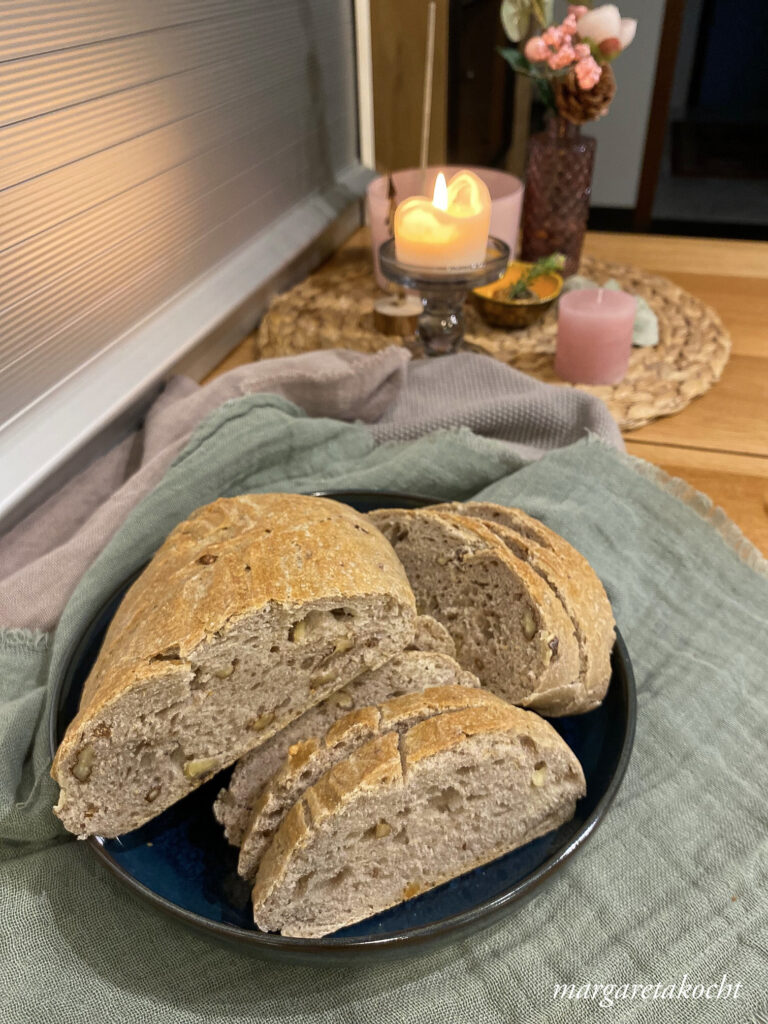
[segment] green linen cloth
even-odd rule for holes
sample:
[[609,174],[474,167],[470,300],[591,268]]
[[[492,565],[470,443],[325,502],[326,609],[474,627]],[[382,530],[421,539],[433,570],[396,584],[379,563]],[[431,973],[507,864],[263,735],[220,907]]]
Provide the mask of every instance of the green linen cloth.
[[[478,437],[463,429],[441,431],[408,443],[375,444],[367,427],[309,417],[280,397],[259,395],[230,401],[206,419],[160,484],[131,515],[83,578],[52,637],[17,631],[0,635],[0,987],[3,1022],[226,1022],[416,1022],[661,1021],[743,1022],[765,1020],[768,944],[766,903],[768,691],[763,647],[768,616],[768,580],[757,552],[699,497],[682,501],[648,467],[596,441],[583,441],[526,465],[504,443]],[[474,495],[522,507],[568,537],[590,560],[605,583],[634,663],[639,691],[638,728],[632,761],[616,802],[594,838],[531,903],[491,930],[442,950],[400,962],[332,968],[274,964],[208,940],[159,914],[127,891],[96,862],[88,848],[64,833],[51,813],[57,790],[48,775],[47,721],[50,688],[81,630],[115,584],[147,559],[177,521],[213,498],[253,490],[384,489],[460,499]],[[584,984],[621,986],[615,995],[585,996]],[[694,998],[695,985],[707,986],[719,999]],[[574,985],[571,998],[553,994],[560,984]],[[740,988],[727,999],[723,980]]]
[[[641,295],[635,295],[636,301],[636,310],[634,323],[632,345],[640,347],[653,347],[658,345],[659,337],[658,319],[648,303]],[[575,290],[601,287],[615,291],[623,290],[619,282],[612,278],[601,285],[584,276],[578,275],[572,275],[565,280],[562,291],[563,294]]]

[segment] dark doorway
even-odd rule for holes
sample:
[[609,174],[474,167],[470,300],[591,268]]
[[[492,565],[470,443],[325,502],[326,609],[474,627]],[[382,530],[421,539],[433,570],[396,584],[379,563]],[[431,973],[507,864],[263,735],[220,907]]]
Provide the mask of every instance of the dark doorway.
[[450,0],[447,156],[449,163],[503,166],[510,140],[514,76],[509,67],[498,55],[497,48],[509,44],[504,34],[499,15],[499,0]]
[[[768,36],[768,5],[762,0],[667,0],[667,19],[677,7],[679,36],[668,93],[667,117],[664,124],[650,122],[646,158],[655,146],[660,153],[655,187],[648,196],[649,168],[645,166],[638,206],[639,226],[677,233],[698,233],[758,238],[768,237],[768,61],[765,57],[765,40]],[[656,90],[664,71],[660,67]]]

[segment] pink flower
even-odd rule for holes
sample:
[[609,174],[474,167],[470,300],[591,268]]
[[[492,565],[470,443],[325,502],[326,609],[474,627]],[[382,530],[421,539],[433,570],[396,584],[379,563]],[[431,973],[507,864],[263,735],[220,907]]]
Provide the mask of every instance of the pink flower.
[[564,34],[560,26],[551,26],[545,30],[541,37],[545,44],[550,47],[557,49],[565,42]]
[[575,59],[575,52],[573,47],[568,43],[564,43],[558,50],[550,54],[547,60],[549,67],[554,70],[559,70],[571,64]]
[[561,26],[561,28],[564,34],[569,37],[575,34],[577,30],[576,17],[570,13],[564,20]]
[[591,55],[591,51],[589,45],[584,43],[579,43],[574,46],[575,57],[577,60],[581,60]]
[[590,90],[597,84],[601,77],[602,73],[602,69],[591,55],[578,61],[575,66],[575,72],[579,87],[586,91]]
[[569,7],[569,17],[573,16],[577,20],[582,17],[587,13],[588,9],[587,5],[575,5],[571,4]]
[[541,36],[534,36],[529,39],[525,45],[524,52],[525,57],[532,63],[546,61],[550,54],[550,49]]

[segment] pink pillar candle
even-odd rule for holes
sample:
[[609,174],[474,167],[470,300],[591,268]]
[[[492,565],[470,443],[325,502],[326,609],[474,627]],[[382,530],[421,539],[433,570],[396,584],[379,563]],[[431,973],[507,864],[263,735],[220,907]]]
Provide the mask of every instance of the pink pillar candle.
[[631,350],[636,306],[636,297],[623,292],[599,288],[585,288],[566,293],[559,300],[557,345],[554,370],[562,379],[575,383],[610,385],[619,383],[626,374]]

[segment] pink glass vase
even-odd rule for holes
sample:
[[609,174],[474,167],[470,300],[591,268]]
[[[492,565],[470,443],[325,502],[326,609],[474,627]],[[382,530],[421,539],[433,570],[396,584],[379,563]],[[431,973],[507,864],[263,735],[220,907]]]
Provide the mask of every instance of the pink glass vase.
[[558,116],[550,116],[546,130],[530,137],[525,186],[521,259],[532,262],[558,251],[566,257],[564,275],[572,275],[578,268],[587,224],[596,142],[594,138],[582,135],[579,127]]

